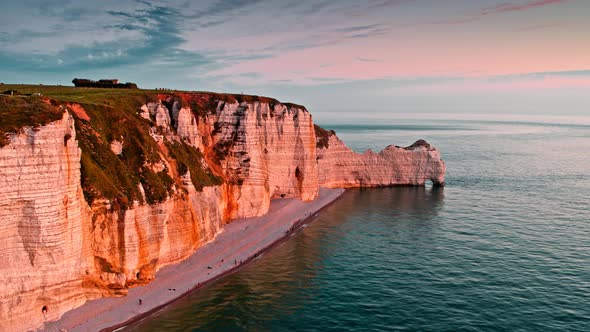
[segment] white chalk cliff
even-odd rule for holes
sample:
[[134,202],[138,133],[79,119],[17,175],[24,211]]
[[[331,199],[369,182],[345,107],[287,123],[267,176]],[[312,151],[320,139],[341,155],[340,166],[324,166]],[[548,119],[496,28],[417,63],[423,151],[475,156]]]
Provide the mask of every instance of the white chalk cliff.
[[403,185],[423,185],[429,180],[436,186],[443,186],[446,167],[440,156],[439,151],[424,140],[420,140],[408,147],[402,147],[390,145],[378,153],[368,150],[363,153],[356,153],[348,147],[334,134],[324,131],[324,138],[318,138],[318,147],[317,152],[320,186],[334,188],[373,187]]
[[[149,138],[157,149],[152,161],[144,161],[153,172],[168,182],[164,199],[149,205],[146,193],[153,189],[139,183],[142,199],[134,198],[122,209],[120,199],[97,198],[90,202],[86,199],[81,169],[84,164],[83,139],[77,132],[92,127],[92,113],[86,113],[83,105],[63,105],[63,118],[36,128],[27,127],[9,136],[9,143],[0,149],[0,331],[18,331],[42,328],[44,322],[57,319],[66,311],[81,305],[91,298],[124,295],[129,287],[148,282],[162,266],[181,261],[218,234],[226,223],[235,218],[259,216],[267,213],[271,198],[295,197],[305,201],[317,198],[319,187],[348,187],[399,185],[422,185],[427,179],[443,185],[445,168],[436,149],[424,142],[405,148],[389,147],[379,153],[358,154],[350,150],[334,135],[326,135],[320,144],[310,113],[303,107],[264,100],[243,101],[219,100],[211,103],[209,108],[198,111],[183,99],[200,100],[201,95],[187,96],[168,94],[138,107],[130,116],[149,128]],[[171,150],[171,144],[184,144],[198,150],[202,157],[199,166],[222,180],[205,186],[195,183],[190,170],[183,169]],[[96,134],[98,143],[104,143],[113,160],[124,160],[131,137],[107,137]]]

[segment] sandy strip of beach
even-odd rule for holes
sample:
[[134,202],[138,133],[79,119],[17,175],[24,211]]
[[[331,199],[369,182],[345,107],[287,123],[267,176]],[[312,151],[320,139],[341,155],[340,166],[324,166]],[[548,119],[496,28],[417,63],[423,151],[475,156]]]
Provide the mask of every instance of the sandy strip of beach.
[[87,302],[82,306],[67,312],[58,321],[46,323],[45,330],[50,331],[108,331],[118,328],[159,310],[180,297],[237,270],[245,264],[256,258],[281,240],[287,238],[295,230],[314,217],[320,210],[334,201],[343,194],[344,189],[333,189],[321,188],[317,199],[310,202],[303,202],[297,199],[277,199],[272,201],[269,212],[263,216],[254,218],[238,219],[225,226],[223,231],[211,242],[200,248],[192,255],[182,262],[164,267],[158,271],[154,280],[146,285],[131,288],[127,296],[95,299]]

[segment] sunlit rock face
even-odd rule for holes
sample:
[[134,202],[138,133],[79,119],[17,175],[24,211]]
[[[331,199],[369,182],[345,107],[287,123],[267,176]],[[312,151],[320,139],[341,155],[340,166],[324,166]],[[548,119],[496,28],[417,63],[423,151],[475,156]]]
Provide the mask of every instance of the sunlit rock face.
[[0,149],[0,331],[16,331],[37,326],[44,320],[58,318],[64,311],[85,303],[88,286],[82,281],[86,270],[94,269],[87,258],[92,255],[89,240],[89,221],[86,204],[80,185],[80,150],[77,144],[73,118],[66,112],[62,119],[36,130],[25,127],[20,134],[11,136],[10,144]]
[[[225,224],[235,218],[260,216],[267,213],[272,198],[291,197],[307,201],[317,198],[319,187],[348,187],[398,185],[422,185],[427,180],[443,185],[445,167],[437,150],[422,140],[408,148],[388,147],[379,153],[358,154],[349,149],[332,133],[314,127],[311,114],[301,106],[274,102],[252,101],[245,102],[212,100],[210,95],[193,94],[190,100],[182,94],[165,94],[128,112],[144,127],[146,140],[155,146],[160,160],[148,165],[154,173],[166,173],[173,185],[161,201],[151,204],[139,199],[122,208],[116,200],[98,199],[88,203],[81,180],[82,140],[76,134],[76,121],[92,126],[92,113],[85,111],[82,105],[65,105],[62,119],[34,129],[26,127],[10,137],[10,143],[0,149],[0,331],[18,331],[43,327],[43,322],[57,319],[66,311],[81,305],[88,299],[106,296],[123,296],[131,286],[149,282],[162,266],[181,261],[219,234]],[[170,144],[180,142],[193,146],[200,167],[211,171],[221,182],[205,185],[194,182],[190,171],[180,172],[179,161],[169,150]],[[124,136],[98,137],[109,145],[106,151],[119,160],[125,160],[127,148],[132,145]],[[151,189],[140,184],[137,190],[144,199]],[[195,103],[202,99],[207,100],[196,109]]]
[[213,129],[209,138],[207,148],[210,158],[217,161],[228,184],[227,199],[228,203],[227,218],[235,218],[259,216],[267,212],[271,199],[279,197],[295,197],[307,201],[317,197],[318,187],[315,139],[312,118],[309,112],[302,108],[254,102],[255,103],[220,103],[214,115],[207,117],[207,122]]
[[302,107],[288,105],[257,102],[218,102],[216,108],[209,111],[201,117],[196,117],[190,107],[181,107],[177,100],[172,99],[167,102],[172,105],[169,110],[162,103],[149,103],[141,108],[149,111],[153,121],[167,133],[176,132],[177,137],[201,150],[207,158],[208,164],[219,172],[227,184],[224,194],[227,204],[224,217],[228,219],[258,216],[262,215],[268,211],[271,199],[279,197],[293,197],[308,201],[317,197],[318,189],[315,135],[311,114]]
[[317,151],[320,186],[335,188],[372,187],[402,185],[423,185],[429,180],[435,185],[443,186],[446,167],[440,156],[439,151],[425,141],[421,140],[406,148],[390,145],[378,153],[368,150],[361,154],[353,151],[349,148],[334,134],[325,135],[323,143],[319,137]]
[[159,268],[165,265],[181,261],[192,253],[199,247],[211,240],[222,230],[224,203],[221,186],[205,187],[202,192],[197,192],[187,178],[186,187],[187,192],[183,197],[171,198],[162,203],[139,205],[127,210],[113,211],[106,203],[93,205],[92,212],[91,242],[93,250],[93,262],[97,271],[97,278],[109,288],[116,289],[127,289],[127,283],[145,283],[152,279]]
[[[107,200],[97,200],[91,206],[85,201],[81,186],[80,155],[72,116],[66,111],[62,120],[36,129],[24,128],[22,134],[12,136],[9,144],[0,149],[0,196],[3,207],[0,211],[0,257],[4,263],[0,267],[0,331],[20,330],[41,326],[43,321],[57,319],[64,312],[82,304],[88,299],[108,295],[124,295],[129,286],[149,282],[161,266],[181,261],[220,232],[223,224],[234,218],[260,216],[268,210],[271,197],[296,197],[306,200],[315,199],[318,191],[314,133],[310,114],[305,109],[261,103],[235,104],[221,103],[205,117],[196,117],[190,108],[174,106],[169,109],[162,103],[149,103],[138,109],[138,115],[153,123],[152,138],[162,146],[164,141],[183,140],[200,149],[224,180],[224,184],[196,190],[188,173],[181,176],[175,172],[174,160],[162,150],[163,161],[151,167],[157,172],[167,169],[173,179],[180,184],[175,194],[160,203],[149,205],[136,202],[128,209],[118,209]],[[116,139],[109,143],[113,154],[121,155],[126,142]]]

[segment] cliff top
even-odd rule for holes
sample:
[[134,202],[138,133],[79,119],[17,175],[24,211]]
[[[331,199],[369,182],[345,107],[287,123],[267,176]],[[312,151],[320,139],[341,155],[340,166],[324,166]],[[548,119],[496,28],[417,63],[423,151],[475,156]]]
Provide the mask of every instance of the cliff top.
[[197,101],[210,102],[214,101],[235,102],[257,102],[275,104],[282,104],[289,107],[295,107],[305,109],[305,106],[287,102],[281,102],[276,99],[268,97],[255,95],[223,93],[204,91],[162,90],[139,89],[127,90],[129,89],[101,88],[85,88],[69,86],[41,85],[11,84],[1,84],[0,90],[15,90],[24,95],[28,95],[39,94],[45,97],[62,102],[90,104],[97,104],[102,103],[107,99],[111,99],[119,97],[139,96],[155,98],[165,96],[177,96],[188,102],[193,101]]
[[273,104],[282,104],[288,107],[300,108],[305,110],[304,106],[291,103],[282,103],[276,99],[263,96],[196,91],[163,90],[99,88],[84,88],[68,86],[9,84],[1,84],[0,90],[18,91],[20,95],[14,96],[0,94],[0,148],[8,143],[6,134],[13,133],[26,126],[38,127],[61,118],[62,113],[56,105],[67,103],[75,103],[87,106],[97,107],[107,110],[115,107],[135,111],[137,106],[152,101],[165,100],[169,97],[179,98],[186,106],[190,106],[197,113],[210,111],[215,109],[219,101],[234,103],[251,102],[257,102]]
[[428,150],[432,149],[432,146],[426,141],[422,139],[419,139],[411,145],[407,147],[403,148],[406,150],[414,150],[423,147],[427,149]]
[[40,98],[32,97],[18,97],[4,96],[0,95],[0,147],[9,143],[6,134],[16,132],[21,128],[27,126],[37,127],[62,118],[63,111],[49,103],[45,102]]

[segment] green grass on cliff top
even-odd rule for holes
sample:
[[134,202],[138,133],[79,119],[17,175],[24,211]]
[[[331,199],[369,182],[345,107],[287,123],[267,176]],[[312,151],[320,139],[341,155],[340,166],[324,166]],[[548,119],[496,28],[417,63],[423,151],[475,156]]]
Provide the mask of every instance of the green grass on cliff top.
[[40,98],[27,97],[29,98],[0,96],[0,148],[9,143],[7,133],[15,133],[25,126],[29,126],[35,128],[50,122],[60,120],[64,113],[57,107],[44,102]]
[[[42,96],[65,102],[88,103],[98,104],[103,103],[106,98],[126,97],[136,95],[140,96],[160,94],[166,95],[181,94],[206,95],[218,100],[229,102],[237,101],[238,102],[265,102],[273,104],[277,104],[282,103],[275,99],[268,97],[253,95],[222,93],[203,91],[163,90],[137,89],[120,89],[98,88],[78,88],[71,86],[37,85],[19,84],[0,84],[0,93],[9,90],[15,90],[22,94],[27,94],[40,93]],[[294,103],[287,102],[282,104],[287,106],[305,109],[305,107]]]

